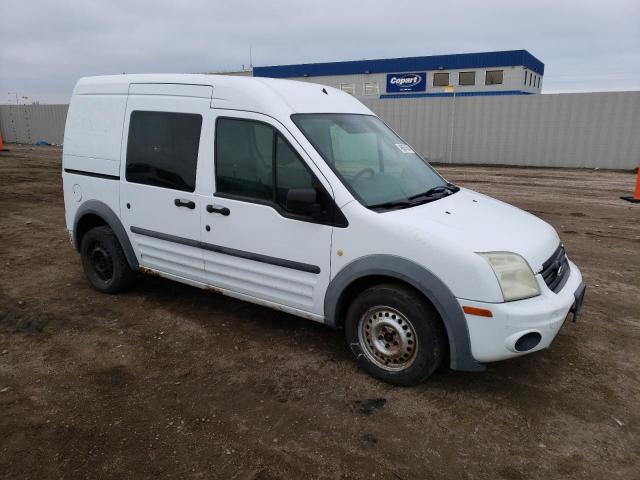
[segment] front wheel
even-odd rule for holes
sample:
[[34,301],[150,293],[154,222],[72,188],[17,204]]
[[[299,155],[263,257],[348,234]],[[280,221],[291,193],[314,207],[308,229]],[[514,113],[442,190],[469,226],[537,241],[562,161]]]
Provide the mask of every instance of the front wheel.
[[446,354],[446,335],[437,311],[417,292],[407,287],[393,284],[382,284],[368,288],[356,297],[349,307],[345,324],[345,335],[361,369],[378,379],[392,384],[405,386],[418,384],[431,375],[441,363]]

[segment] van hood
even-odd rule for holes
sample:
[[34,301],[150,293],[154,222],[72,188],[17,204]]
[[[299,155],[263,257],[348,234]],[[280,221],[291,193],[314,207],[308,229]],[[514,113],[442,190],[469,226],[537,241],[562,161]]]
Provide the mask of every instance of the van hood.
[[440,235],[443,240],[457,243],[473,252],[485,252],[500,251],[517,253],[527,260],[534,273],[539,272],[543,264],[557,248],[560,242],[559,236],[552,226],[530,213],[508,204],[471,190],[461,188],[459,192],[438,200],[406,209],[389,212],[400,222],[409,228],[422,227],[428,236]]

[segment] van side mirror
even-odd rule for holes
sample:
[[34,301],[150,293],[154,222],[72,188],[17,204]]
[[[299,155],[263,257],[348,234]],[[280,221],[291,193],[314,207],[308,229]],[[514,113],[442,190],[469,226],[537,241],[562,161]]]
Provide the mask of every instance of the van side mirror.
[[286,208],[292,212],[304,214],[312,216],[314,219],[318,219],[322,213],[322,207],[318,200],[318,191],[314,188],[293,188],[288,190],[286,200]]

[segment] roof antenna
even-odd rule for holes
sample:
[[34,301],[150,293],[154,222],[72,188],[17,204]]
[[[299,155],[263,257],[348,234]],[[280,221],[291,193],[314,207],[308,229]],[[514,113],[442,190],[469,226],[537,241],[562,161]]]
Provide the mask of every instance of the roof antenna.
[[324,88],[323,87],[322,92],[328,95],[328,93],[326,89]]

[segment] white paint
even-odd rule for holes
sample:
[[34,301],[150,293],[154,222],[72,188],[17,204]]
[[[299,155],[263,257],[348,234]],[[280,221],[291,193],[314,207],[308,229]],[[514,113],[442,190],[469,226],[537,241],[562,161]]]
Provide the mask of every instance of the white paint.
[[[351,262],[369,255],[384,254],[405,257],[429,270],[447,285],[463,305],[480,306],[495,311],[493,319],[467,316],[473,352],[477,360],[488,361],[519,355],[508,348],[513,336],[527,329],[543,333],[542,348],[550,343],[571,305],[572,295],[582,277],[573,263],[570,280],[559,296],[549,291],[543,283],[539,297],[504,304],[497,280],[489,264],[475,252],[505,251],[519,253],[536,273],[556,248],[560,239],[552,227],[536,217],[504,203],[466,189],[435,202],[379,214],[358,203],[290,119],[294,113],[351,113],[372,115],[371,111],[350,95],[333,88],[293,81],[242,77],[198,75],[127,75],[82,79],[75,88],[69,113],[63,159],[63,167],[121,176],[119,181],[63,173],[67,226],[71,231],[78,203],[74,201],[73,185],[81,186],[85,200],[101,200],[120,216],[141,266],[178,281],[219,290],[230,295],[317,320],[324,318],[324,295],[330,280]],[[215,196],[214,165],[214,124],[219,115],[258,120],[270,124],[288,140],[347,217],[349,228],[337,228],[283,217],[273,207]],[[193,193],[126,182],[125,162],[130,113],[135,110],[195,113],[203,117],[198,157],[196,187]],[[203,243],[319,266],[320,274],[316,274],[201,249]],[[201,242],[192,247],[130,232],[133,226]],[[206,211],[209,204],[230,208],[229,217]],[[195,202],[195,209],[175,207],[175,198]]]
[[[113,166],[102,167],[100,171],[105,168],[117,170],[117,166],[120,159],[120,146],[127,95],[91,95],[74,95],[67,115],[64,140],[64,153],[68,158],[68,168],[74,168],[83,164],[85,158],[98,159],[100,164],[106,164],[105,160],[111,161]],[[101,112],[97,116],[96,112]]]
[[[493,314],[492,318],[465,314],[470,334],[472,353],[475,359],[481,362],[492,362],[523,355],[548,348],[562,326],[575,299],[573,293],[578,287],[583,278],[575,264],[569,262],[571,273],[563,289],[557,294],[551,291],[544,282],[541,276],[537,274],[537,279],[541,292],[540,296],[515,302],[497,303],[477,302],[465,300],[459,300],[460,304],[480,308],[489,309]],[[539,344],[531,350],[526,352],[517,352],[513,347],[516,341],[523,335],[534,330],[541,334],[542,338]]]
[[75,184],[73,187],[73,197],[76,202],[80,202],[82,199],[82,190],[80,186],[81,185]]

